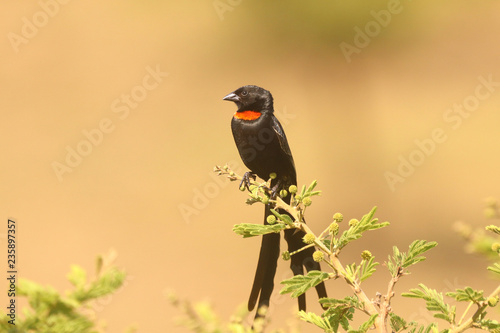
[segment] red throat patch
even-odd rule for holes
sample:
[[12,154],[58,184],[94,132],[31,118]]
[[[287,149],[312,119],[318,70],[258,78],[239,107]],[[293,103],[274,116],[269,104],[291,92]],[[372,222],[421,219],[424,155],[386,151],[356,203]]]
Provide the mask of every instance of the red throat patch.
[[261,115],[261,112],[253,111],[244,111],[240,112],[236,112],[234,115],[234,118],[244,120],[254,120],[258,119]]

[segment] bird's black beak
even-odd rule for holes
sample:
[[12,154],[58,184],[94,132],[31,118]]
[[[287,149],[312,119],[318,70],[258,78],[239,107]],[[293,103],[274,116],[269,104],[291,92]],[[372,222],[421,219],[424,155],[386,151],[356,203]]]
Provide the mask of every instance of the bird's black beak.
[[236,94],[233,92],[229,94],[224,97],[223,100],[232,101],[237,103],[240,102],[240,97]]

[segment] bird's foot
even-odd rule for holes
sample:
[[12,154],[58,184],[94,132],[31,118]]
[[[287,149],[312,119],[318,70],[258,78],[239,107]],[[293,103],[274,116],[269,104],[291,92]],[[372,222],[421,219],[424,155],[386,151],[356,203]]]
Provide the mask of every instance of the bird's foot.
[[256,174],[255,174],[250,171],[248,171],[243,175],[242,180],[239,186],[241,189],[243,185],[246,189],[249,189],[249,186],[251,182],[251,178],[254,182],[256,179]]
[[278,180],[276,184],[271,188],[271,200],[275,200],[279,193],[279,190],[281,186],[281,181]]

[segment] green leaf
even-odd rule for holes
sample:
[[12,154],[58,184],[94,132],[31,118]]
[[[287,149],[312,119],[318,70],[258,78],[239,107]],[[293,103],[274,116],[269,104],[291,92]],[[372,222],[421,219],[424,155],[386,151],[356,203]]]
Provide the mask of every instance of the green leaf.
[[29,306],[24,308],[22,317],[18,317],[14,326],[6,322],[5,317],[0,309],[0,332],[43,332],[72,333],[76,332],[83,333],[94,333],[101,330],[94,322],[94,315],[89,315],[88,310],[95,310],[94,303],[88,302],[98,297],[116,290],[123,282],[125,274],[114,267],[107,268],[94,279],[87,281],[87,274],[80,266],[72,265],[67,277],[74,286],[63,294],[49,286],[43,286],[37,283],[22,278],[18,280],[16,297],[24,297]]
[[493,273],[500,274],[500,265],[499,263],[495,263],[493,266],[489,266],[487,269],[493,272]]
[[200,320],[205,323],[213,323],[217,322],[218,318],[213,309],[209,303],[205,301],[206,302],[199,302],[197,303],[192,307],[195,312]]
[[307,197],[309,197],[322,194],[321,193],[321,191],[313,191],[317,184],[317,182],[315,179],[309,186],[307,189],[302,191],[301,196],[302,198]]
[[317,326],[327,333],[333,333],[334,331],[329,321],[322,318],[314,313],[310,312],[306,313],[306,312],[301,310],[299,313],[299,316],[301,320],[311,323]]
[[354,308],[350,307],[345,307],[339,306],[335,308],[331,308],[323,314],[324,318],[328,320],[334,332],[338,332],[339,324],[345,331],[351,329],[349,322],[353,320],[354,312]]
[[233,230],[236,234],[241,235],[245,238],[262,235],[272,233],[278,233],[283,230],[287,227],[285,224],[279,223],[272,225],[268,225],[250,224],[244,223],[242,224],[238,224],[233,227]]
[[79,288],[83,288],[85,285],[87,280],[87,276],[86,272],[81,266],[75,265],[71,265],[70,270],[71,271],[67,274],[67,278],[75,287]]
[[389,260],[385,263],[393,277],[397,276],[400,272],[400,268],[406,268],[417,263],[426,259],[422,254],[438,245],[436,242],[428,242],[424,240],[416,240],[410,244],[409,248],[407,253],[400,251],[395,245],[393,248],[393,257],[389,256]]
[[394,332],[398,332],[403,330],[407,328],[407,322],[402,318],[391,312],[390,314],[389,312],[390,321],[390,325],[392,329]]
[[[418,325],[418,323],[416,322],[412,322],[408,325],[411,326],[411,327],[408,332],[411,333],[429,333],[432,331],[433,333],[437,333],[438,331],[437,326],[438,328],[437,324],[433,323],[427,326],[427,327],[424,325]],[[447,329],[440,333],[444,333],[448,331]]]
[[275,215],[278,220],[288,225],[294,224],[293,223],[293,219],[287,214],[281,214],[276,211],[277,210],[271,209],[271,212]]
[[317,185],[318,181],[317,183],[317,180],[313,180],[311,184],[309,186],[306,191],[306,193],[312,192]]
[[370,317],[367,321],[360,325],[360,327],[356,330],[348,330],[348,333],[363,333],[367,332],[370,328],[372,328],[378,315],[379,314],[375,314],[371,316]]
[[344,231],[340,237],[336,242],[335,247],[339,250],[346,246],[348,243],[361,237],[363,233],[370,230],[374,230],[388,226],[389,222],[378,223],[378,219],[373,219],[376,210],[375,206],[368,214],[364,215],[362,219],[355,225],[350,227],[348,230]]
[[289,279],[281,281],[284,286],[280,292],[280,294],[292,293],[291,297],[297,297],[301,295],[311,288],[314,287],[323,281],[329,279],[329,273],[318,271],[313,270],[308,272],[307,276],[301,275],[297,275]]
[[375,267],[380,264],[377,262],[373,262],[375,257],[371,257],[368,261],[364,260],[361,265],[360,274],[360,280],[361,282],[365,280],[371,276],[376,270]]
[[500,333],[500,324],[498,321],[494,320],[481,320],[480,325],[481,325],[481,329],[486,330],[493,333]]
[[408,332],[410,333],[414,333],[418,327],[419,326],[417,322],[415,321],[413,321],[408,324],[409,331],[408,329]]
[[426,258],[420,255],[436,246],[437,246],[437,242],[428,242],[424,240],[416,240],[409,246],[409,250],[407,255],[401,266],[404,268],[406,268],[417,263],[426,259]]
[[419,284],[420,289],[411,289],[409,293],[403,293],[402,296],[407,297],[416,298],[420,298],[426,301],[426,308],[430,311],[435,312],[434,317],[442,319],[447,321],[453,325],[455,317],[456,310],[454,306],[451,306],[445,303],[443,299],[443,294],[439,293],[435,290],[427,288],[424,284]]
[[88,288],[83,289],[79,289],[75,291],[71,294],[72,298],[73,298],[79,302],[82,302],[100,297],[110,294],[114,292],[121,287],[125,280],[126,275],[125,272],[118,269],[114,267],[112,267],[101,274],[101,276],[97,280],[92,282]]
[[458,289],[454,292],[450,292],[446,293],[447,296],[455,298],[458,301],[473,302],[477,304],[481,301],[483,301],[486,299],[483,297],[483,293],[482,289],[481,291],[474,290],[469,287],[464,288],[466,289]]
[[285,214],[281,214],[280,219],[283,222],[288,225],[289,225],[293,224],[293,220],[289,215]]
[[361,264],[358,266],[354,263],[345,267],[346,275],[347,278],[352,281],[357,281],[361,282],[365,280],[371,276],[376,270],[375,267],[380,264],[374,261],[374,257],[371,257],[368,261],[362,260]]
[[305,185],[303,185],[301,190],[300,197],[303,198],[306,192],[306,188]]
[[494,225],[491,225],[486,227],[486,230],[491,231],[499,235],[500,235],[500,227],[498,227]]
[[357,271],[356,264],[354,263],[350,265],[346,265],[345,270],[345,277],[350,281],[356,281],[357,279]]
[[360,302],[356,296],[349,296],[343,299],[323,298],[319,300],[320,304],[324,307],[329,308],[324,312],[323,316],[328,319],[335,332],[338,332],[339,323],[345,331],[350,329],[349,321],[352,321],[355,309],[364,310],[364,305]]
[[259,202],[261,201],[256,199],[251,198],[247,198],[246,200],[246,204],[248,205],[252,205]]
[[319,299],[319,303],[325,308],[333,308],[337,307],[348,308],[352,307],[358,309],[363,310],[364,308],[363,304],[359,302],[358,298],[355,296],[348,296],[343,299],[325,298],[323,298]]

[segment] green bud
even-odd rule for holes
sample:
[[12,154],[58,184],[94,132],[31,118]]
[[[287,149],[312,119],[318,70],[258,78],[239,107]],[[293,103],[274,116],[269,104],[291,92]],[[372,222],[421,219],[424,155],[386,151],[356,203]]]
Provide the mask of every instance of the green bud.
[[266,219],[268,224],[273,225],[271,224],[275,224],[277,220],[276,217],[277,216],[272,215],[268,215]]
[[259,186],[255,185],[251,184],[253,185],[249,185],[249,190],[252,191],[258,188],[258,187]]
[[283,260],[287,261],[290,260],[290,255],[289,251],[284,251],[282,254],[282,256]]
[[273,172],[274,173],[270,173],[269,177],[271,178],[269,179],[276,179],[277,175],[277,174]]
[[304,205],[305,207],[306,205],[306,207],[311,205],[312,203],[312,199],[311,201],[310,197],[305,197],[302,201]]
[[313,260],[317,262],[321,262],[324,258],[324,253],[321,251],[318,250],[313,253]]
[[349,226],[351,227],[354,226],[355,226],[360,222],[356,219],[351,219],[349,222]]
[[269,197],[267,195],[263,195],[265,196],[261,197],[261,202],[264,204],[268,204],[269,202]]
[[288,192],[284,189],[280,191],[280,197],[285,198],[288,194]]
[[241,191],[245,191],[246,188],[244,184],[243,183],[239,189]]
[[306,244],[310,244],[314,243],[314,241],[316,238],[314,234],[309,233],[307,234],[303,237],[303,242]]
[[337,235],[339,230],[339,224],[336,222],[334,222],[330,224],[329,229],[329,233],[335,235]]
[[342,222],[343,220],[343,215],[340,213],[338,212],[333,215],[333,220],[337,222],[338,223]]
[[498,301],[498,296],[496,297],[489,297],[488,300],[488,305],[491,307],[495,307],[497,305]]
[[232,170],[231,172],[230,170],[229,175],[233,177],[234,175],[235,177],[235,174]]
[[267,312],[268,308],[267,306],[260,306],[257,311],[260,317],[265,317]]
[[500,252],[500,243],[493,243],[491,248],[493,248],[491,249],[495,252]]
[[291,185],[289,188],[289,192],[293,194],[297,193],[297,189],[298,190],[296,185]]
[[367,261],[372,257],[372,253],[370,251],[366,250],[361,253],[361,257],[362,259]]

